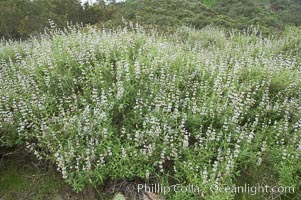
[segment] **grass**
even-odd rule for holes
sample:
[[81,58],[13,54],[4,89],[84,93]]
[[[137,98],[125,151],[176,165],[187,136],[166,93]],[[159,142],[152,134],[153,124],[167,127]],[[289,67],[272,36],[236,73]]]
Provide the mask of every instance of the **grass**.
[[76,194],[72,189],[62,178],[59,172],[57,172],[54,166],[46,162],[37,160],[35,156],[29,153],[19,150],[12,151],[12,149],[2,148],[0,158],[0,200],[7,200],[28,199],[33,200],[67,200],[106,199],[112,199],[112,194],[101,192],[99,193],[95,190],[87,190]]
[[69,187],[64,182],[58,173],[50,166],[45,165],[45,163],[41,164],[37,160],[33,155],[27,155],[22,151],[18,151],[11,155],[2,156],[0,162],[0,199],[8,200],[21,199],[54,199],[63,199],[65,191]]

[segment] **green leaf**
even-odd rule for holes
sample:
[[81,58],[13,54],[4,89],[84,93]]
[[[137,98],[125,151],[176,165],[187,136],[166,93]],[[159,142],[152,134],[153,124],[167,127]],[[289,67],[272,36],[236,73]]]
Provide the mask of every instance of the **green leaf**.
[[125,195],[123,195],[120,193],[119,193],[115,195],[113,199],[114,200],[126,200],[124,196]]

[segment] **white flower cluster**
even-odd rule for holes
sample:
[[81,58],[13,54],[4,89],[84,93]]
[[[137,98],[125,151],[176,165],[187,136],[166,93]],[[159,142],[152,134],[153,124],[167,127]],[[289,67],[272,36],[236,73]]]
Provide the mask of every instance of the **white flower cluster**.
[[[133,30],[122,29],[114,31],[103,31],[92,28],[81,30],[75,27],[66,34],[59,31],[25,43],[8,42],[2,45],[4,49],[10,49],[11,55],[1,56],[0,79],[0,132],[9,131],[0,140],[12,143],[11,139],[17,137],[26,142],[28,149],[34,152],[38,157],[54,161],[65,179],[72,183],[93,181],[100,182],[106,177],[120,178],[123,171],[128,176],[150,176],[155,171],[163,173],[169,170],[177,176],[185,173],[188,179],[200,179],[203,183],[224,182],[234,176],[239,163],[250,157],[255,164],[260,165],[264,163],[266,155],[278,148],[279,158],[283,160],[299,158],[301,151],[301,97],[301,74],[300,61],[294,56],[276,53],[276,49],[284,45],[287,38],[277,40],[258,38],[253,42],[254,35],[234,34],[227,35],[224,31],[208,28],[200,32],[200,40],[193,43],[177,41],[155,34],[147,34],[139,29]],[[216,40],[216,46],[207,46],[201,37]],[[18,136],[10,136],[16,131]]]

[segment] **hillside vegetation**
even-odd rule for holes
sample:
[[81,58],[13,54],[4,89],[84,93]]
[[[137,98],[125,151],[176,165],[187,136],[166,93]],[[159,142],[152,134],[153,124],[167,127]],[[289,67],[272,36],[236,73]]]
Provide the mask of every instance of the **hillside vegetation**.
[[[203,196],[207,199],[268,199],[276,196],[286,199],[300,198],[301,178],[300,154],[301,150],[301,64],[300,49],[301,45],[300,30],[296,28],[287,29],[283,36],[262,38],[256,29],[250,29],[245,33],[220,29],[209,26],[199,31],[183,27],[179,29],[172,35],[160,34],[154,30],[147,32],[141,27],[130,24],[128,28],[123,28],[112,30],[101,30],[90,27],[71,27],[62,32],[51,23],[52,29],[39,38],[33,38],[24,42],[1,41],[0,49],[0,147],[18,147],[34,153],[38,159],[54,163],[64,179],[76,192],[91,187],[98,187],[112,180],[122,180],[169,185],[176,184],[197,186],[201,192],[171,192],[164,195],[169,199],[199,199]],[[218,186],[265,185],[281,187],[295,187],[295,192],[244,194],[231,191],[217,192],[210,190],[213,184]]]
[[82,5],[79,0],[0,0],[0,38],[13,39],[26,39],[33,35],[37,35],[41,32],[44,32],[44,27],[48,25],[48,19],[54,21],[57,26],[61,28],[66,27],[68,23],[79,23],[103,26],[110,28],[118,26],[123,26],[122,19],[123,18],[134,23],[138,22],[139,24],[155,26],[162,31],[167,32],[174,32],[178,26],[190,26],[194,28],[200,29],[208,25],[216,25],[228,28],[233,28],[241,30],[245,30],[250,26],[255,26],[259,28],[261,32],[267,35],[280,33],[284,30],[286,26],[301,26],[301,4],[300,0],[184,0],[127,0],[121,3],[117,3],[112,0],[110,4],[106,4],[103,0],[99,0],[93,5],[86,3]]
[[301,6],[300,1],[289,1],[285,0],[279,1],[259,1],[237,0],[222,0],[224,1],[214,0],[209,1],[193,0],[186,1],[178,0],[129,0],[124,3],[117,4],[117,10],[121,11],[119,14],[125,17],[126,19],[134,21],[138,20],[141,24],[149,24],[158,25],[162,27],[173,27],[181,25],[191,26],[197,28],[202,28],[205,26],[210,24],[217,25],[229,28],[234,28],[243,30],[252,25],[260,27],[261,32],[268,33],[271,31],[278,32],[288,25],[300,25],[301,21],[300,15],[301,11]]

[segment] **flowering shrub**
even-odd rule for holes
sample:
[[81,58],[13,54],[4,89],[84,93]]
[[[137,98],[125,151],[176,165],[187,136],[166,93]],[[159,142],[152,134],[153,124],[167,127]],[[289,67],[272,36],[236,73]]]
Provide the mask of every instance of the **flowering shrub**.
[[[87,186],[104,184],[108,177],[112,180],[141,178],[147,180],[172,180],[182,184],[193,184],[201,188],[207,199],[219,194],[211,194],[208,188],[212,183],[235,185],[240,172],[265,166],[274,174],[277,184],[300,187],[301,117],[301,77],[300,58],[296,56],[299,51],[300,43],[295,43],[292,47],[293,51],[277,51],[295,39],[295,34],[288,34],[280,38],[262,38],[254,33],[244,33],[228,32],[210,27],[200,31],[184,29],[170,36],[144,32],[140,27],[107,31],[90,28],[83,30],[74,27],[67,31],[54,30],[38,39],[34,38],[26,42],[2,41],[0,48],[1,67],[0,72],[0,140],[2,146],[24,145],[39,158],[54,162],[64,178],[78,192]],[[226,193],[219,198],[231,198],[236,194]],[[198,194],[185,194],[191,198],[199,198]],[[174,199],[183,194],[172,194]]]

